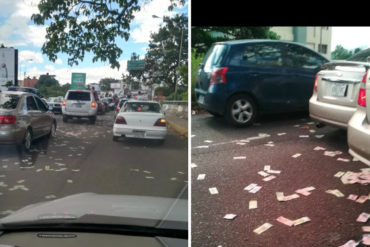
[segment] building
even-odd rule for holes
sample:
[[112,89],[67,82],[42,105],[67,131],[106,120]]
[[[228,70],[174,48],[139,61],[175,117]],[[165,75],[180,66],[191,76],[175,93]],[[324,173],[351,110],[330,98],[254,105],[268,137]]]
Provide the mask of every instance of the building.
[[331,46],[332,28],[327,26],[317,27],[289,27],[272,27],[271,30],[276,33],[280,36],[280,40],[297,42],[303,44],[320,53],[324,55],[330,60],[331,54]]
[[38,79],[35,78],[37,77],[33,77],[32,79],[29,77],[28,77],[24,79],[22,84],[24,84],[21,86],[28,87],[35,87],[36,83],[37,85]]

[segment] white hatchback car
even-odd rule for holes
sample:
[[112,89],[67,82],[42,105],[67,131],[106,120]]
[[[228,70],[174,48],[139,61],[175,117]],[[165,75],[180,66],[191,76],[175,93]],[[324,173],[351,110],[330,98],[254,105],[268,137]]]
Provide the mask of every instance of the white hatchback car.
[[167,133],[167,123],[164,112],[162,111],[161,106],[158,102],[148,101],[127,101],[120,110],[115,119],[113,127],[113,140],[117,141],[119,137],[141,138],[150,139],[155,139],[164,141]]

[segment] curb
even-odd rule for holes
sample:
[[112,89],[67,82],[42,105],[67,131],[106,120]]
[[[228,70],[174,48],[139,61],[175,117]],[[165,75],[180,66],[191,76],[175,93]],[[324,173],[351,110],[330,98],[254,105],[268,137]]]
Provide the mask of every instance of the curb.
[[177,124],[172,121],[168,121],[168,123],[169,127],[170,127],[176,131],[174,132],[176,132],[181,136],[183,136],[187,138],[188,136],[188,130],[185,128]]

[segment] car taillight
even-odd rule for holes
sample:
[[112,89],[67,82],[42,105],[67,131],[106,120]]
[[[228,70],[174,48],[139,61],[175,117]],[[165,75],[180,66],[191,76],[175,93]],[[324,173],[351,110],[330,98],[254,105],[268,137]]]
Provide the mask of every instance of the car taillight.
[[96,108],[96,102],[91,102],[91,106],[92,108]]
[[66,101],[62,101],[62,106],[66,106]]
[[162,118],[158,119],[155,123],[154,126],[166,127],[166,119]]
[[210,85],[214,84],[218,84],[225,83],[227,82],[226,77],[226,73],[228,69],[228,67],[222,67],[224,68],[220,68],[213,71],[211,75],[210,81]]
[[15,123],[16,119],[16,116],[10,115],[0,115],[0,124],[11,124]]
[[118,116],[115,121],[116,124],[127,124],[126,120],[121,116]]
[[120,109],[121,108],[117,105],[116,111],[119,111]]
[[363,78],[361,83],[361,87],[359,91],[358,100],[358,104],[361,106],[366,107],[366,88],[365,88],[367,77],[367,72],[366,72]]
[[316,74],[315,78],[314,87],[314,91],[317,92],[317,88],[318,78],[318,74]]

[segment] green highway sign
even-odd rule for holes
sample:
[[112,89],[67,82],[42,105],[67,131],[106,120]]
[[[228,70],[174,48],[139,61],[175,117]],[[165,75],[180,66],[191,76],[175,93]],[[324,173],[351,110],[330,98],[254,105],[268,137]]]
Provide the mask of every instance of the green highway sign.
[[145,60],[133,60],[135,61],[129,60],[127,63],[127,69],[128,71],[139,70],[143,70],[145,66]]
[[86,85],[85,87],[86,81],[86,73],[72,73],[71,85],[71,89],[86,89]]

